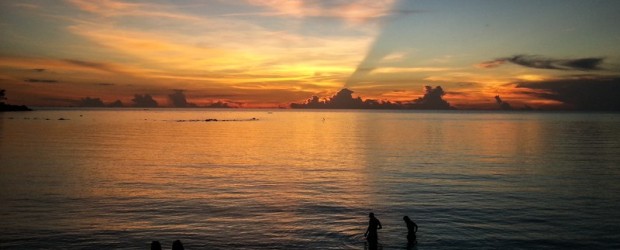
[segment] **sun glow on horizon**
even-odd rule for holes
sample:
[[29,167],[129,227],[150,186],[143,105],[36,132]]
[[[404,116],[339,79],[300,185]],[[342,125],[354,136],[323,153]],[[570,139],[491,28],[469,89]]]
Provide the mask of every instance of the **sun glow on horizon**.
[[[563,25],[551,24],[546,28],[528,25],[544,18],[553,17],[563,20],[562,14],[577,11],[572,1],[560,9],[551,2],[539,5],[541,12],[515,24],[507,17],[529,13],[527,5],[516,3],[493,3],[487,5],[489,16],[474,16],[475,3],[446,3],[398,0],[311,1],[249,0],[232,3],[217,1],[175,3],[159,1],[138,1],[112,0],[100,1],[68,0],[56,5],[37,2],[16,3],[1,2],[0,34],[4,39],[0,51],[0,82],[12,100],[28,105],[47,106],[74,106],[84,97],[102,98],[106,103],[119,99],[129,106],[134,95],[150,94],[162,104],[173,90],[182,90],[199,103],[225,102],[248,107],[269,106],[280,107],[318,95],[324,98],[344,87],[357,91],[362,98],[395,101],[412,100],[424,95],[423,86],[441,86],[447,91],[446,100],[458,106],[497,108],[494,97],[499,91],[504,100],[535,105],[563,104],[561,91],[546,82],[561,81],[599,81],[620,78],[612,65],[617,64],[620,53],[603,50],[611,45],[608,35],[617,33],[606,26],[616,2],[605,0],[595,14],[565,22],[576,27],[564,35],[566,44],[544,50],[531,44],[532,40],[551,42],[557,40],[547,29],[563,30]],[[530,39],[514,39],[521,27],[529,27]],[[590,41],[579,39],[587,29]]]

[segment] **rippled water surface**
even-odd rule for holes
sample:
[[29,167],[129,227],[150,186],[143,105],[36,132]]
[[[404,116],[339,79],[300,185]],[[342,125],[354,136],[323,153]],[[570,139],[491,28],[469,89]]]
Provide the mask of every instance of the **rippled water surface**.
[[373,210],[384,226],[379,232],[382,249],[404,249],[406,229],[401,217],[408,214],[419,226],[417,249],[620,249],[620,114],[445,112],[242,110],[50,110],[21,113],[0,113],[0,248],[67,248],[148,249],[152,240],[159,240],[168,249],[174,239],[180,239],[187,249],[364,249],[363,233],[367,224],[367,213]]

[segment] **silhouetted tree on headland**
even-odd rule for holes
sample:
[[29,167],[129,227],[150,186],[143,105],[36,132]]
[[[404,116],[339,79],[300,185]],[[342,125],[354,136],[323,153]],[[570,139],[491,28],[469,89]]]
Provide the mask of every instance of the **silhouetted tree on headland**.
[[0,92],[0,112],[5,111],[31,111],[31,109],[24,105],[13,105],[7,104],[3,101],[7,100],[6,94],[6,90],[5,89],[1,89]]
[[316,95],[309,99],[304,103],[292,103],[290,108],[325,109],[440,109],[456,109],[443,99],[444,91],[439,85],[435,88],[426,85],[425,90],[426,92],[423,97],[418,98],[410,102],[399,102],[381,101],[370,99],[362,100],[362,97],[353,98],[351,93],[355,93],[347,88],[343,89],[327,100],[321,100]]

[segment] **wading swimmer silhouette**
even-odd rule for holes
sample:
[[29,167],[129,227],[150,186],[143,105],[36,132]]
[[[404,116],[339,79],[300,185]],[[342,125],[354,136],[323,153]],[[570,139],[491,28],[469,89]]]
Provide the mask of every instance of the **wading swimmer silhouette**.
[[411,220],[408,216],[404,216],[403,219],[405,221],[408,231],[407,237],[408,245],[409,246],[414,246],[417,242],[416,231],[417,233],[418,228],[417,224]]
[[378,232],[377,230],[382,228],[382,226],[379,220],[375,217],[374,213],[370,212],[372,213],[369,213],[369,223],[368,228],[364,235],[366,237],[368,244],[369,249],[377,249],[378,245]]

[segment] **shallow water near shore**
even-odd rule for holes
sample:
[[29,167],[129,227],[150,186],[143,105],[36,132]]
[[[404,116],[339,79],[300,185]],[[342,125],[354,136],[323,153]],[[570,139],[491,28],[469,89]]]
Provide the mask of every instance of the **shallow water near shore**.
[[409,215],[419,226],[417,249],[620,249],[620,114],[546,113],[367,111],[154,109],[97,110],[69,109],[0,114],[0,232],[0,249],[67,248],[148,249],[151,241],[158,240],[168,249],[175,239],[181,239],[186,249],[363,249],[368,212],[374,212],[385,228],[378,232],[382,249],[404,249],[406,245],[406,228],[401,216]]

